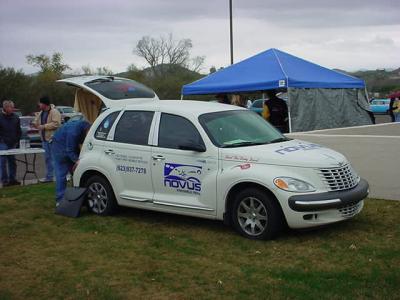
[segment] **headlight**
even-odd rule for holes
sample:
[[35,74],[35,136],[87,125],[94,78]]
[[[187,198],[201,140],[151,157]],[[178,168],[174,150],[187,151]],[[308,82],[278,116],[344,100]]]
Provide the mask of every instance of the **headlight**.
[[289,177],[276,177],[273,182],[276,186],[281,189],[286,191],[295,192],[312,192],[316,190],[312,185],[304,181],[297,179]]

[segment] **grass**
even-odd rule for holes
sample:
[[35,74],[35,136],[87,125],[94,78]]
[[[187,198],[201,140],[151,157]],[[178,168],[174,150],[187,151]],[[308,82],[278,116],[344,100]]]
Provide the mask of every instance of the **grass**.
[[400,299],[400,202],[368,199],[362,213],[352,220],[311,231],[287,231],[279,239],[272,241],[253,241],[242,238],[220,222],[124,208],[118,215],[111,217],[99,217],[86,213],[76,219],[65,218],[54,214],[54,186],[49,184],[24,187],[11,187],[0,190],[0,299],[271,299]]

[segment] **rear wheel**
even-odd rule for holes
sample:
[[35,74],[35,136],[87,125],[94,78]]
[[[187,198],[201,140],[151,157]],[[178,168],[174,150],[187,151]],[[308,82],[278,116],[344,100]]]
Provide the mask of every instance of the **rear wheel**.
[[113,214],[116,210],[118,206],[115,197],[114,193],[110,184],[105,178],[97,175],[91,177],[87,180],[85,185],[88,189],[87,196],[87,204],[89,209],[96,214],[101,215],[109,215]]
[[261,190],[256,188],[247,188],[237,194],[234,200],[231,213],[233,225],[237,232],[246,237],[252,239],[272,239],[280,232],[283,226],[283,217],[277,202]]

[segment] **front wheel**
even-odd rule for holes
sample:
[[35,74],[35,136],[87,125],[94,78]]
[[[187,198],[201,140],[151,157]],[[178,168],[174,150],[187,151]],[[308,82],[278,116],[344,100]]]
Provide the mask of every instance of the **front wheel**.
[[276,201],[259,189],[255,188],[247,188],[237,194],[234,200],[231,213],[233,225],[237,232],[246,237],[252,239],[272,239],[280,232],[283,226],[283,217],[280,209]]
[[105,178],[97,175],[95,175],[88,179],[85,185],[88,189],[87,196],[87,202],[89,210],[99,215],[109,215],[113,214],[116,210],[118,205],[117,204],[114,193],[110,184]]

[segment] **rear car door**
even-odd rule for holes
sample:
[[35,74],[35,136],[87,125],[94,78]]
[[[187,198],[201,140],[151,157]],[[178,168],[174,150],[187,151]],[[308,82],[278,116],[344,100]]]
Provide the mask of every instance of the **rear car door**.
[[107,165],[112,175],[112,183],[118,202],[133,206],[143,203],[151,202],[153,195],[153,189],[150,172],[150,168],[151,146],[149,146],[149,135],[153,120],[154,112],[150,111],[144,111],[128,110],[123,112],[104,144],[104,151],[105,155],[101,165]]

